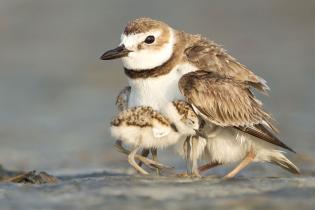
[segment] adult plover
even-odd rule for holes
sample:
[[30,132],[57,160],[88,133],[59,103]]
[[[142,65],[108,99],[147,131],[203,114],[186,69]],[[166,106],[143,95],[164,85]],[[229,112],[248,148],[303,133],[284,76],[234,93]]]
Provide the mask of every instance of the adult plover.
[[175,144],[179,141],[183,141],[191,136],[195,136],[199,126],[199,119],[192,110],[187,102],[181,101],[173,101],[169,106],[173,107],[172,115],[177,115],[181,120],[173,123],[169,118],[164,116],[149,106],[141,106],[129,108],[120,112],[117,116],[114,117],[111,123],[111,133],[113,137],[120,140],[124,143],[133,146],[134,148],[128,156],[129,163],[140,173],[147,175],[148,173],[135,162],[135,156],[138,150],[142,148],[147,149],[158,149],[167,147]]
[[[121,38],[121,43],[117,48],[105,52],[100,58],[104,60],[122,58],[124,68],[131,90],[128,107],[145,106],[149,106],[167,116],[173,111],[168,104],[175,99],[188,100],[198,114],[205,119],[211,118],[206,123],[212,123],[223,128],[224,132],[229,132],[231,127],[235,128],[258,138],[256,140],[266,141],[269,144],[279,145],[281,143],[270,137],[274,128],[268,121],[260,116],[261,112],[252,107],[256,111],[246,115],[242,116],[236,121],[227,121],[230,123],[222,123],[221,120],[226,118],[225,112],[228,116],[234,113],[246,113],[253,104],[249,104],[247,109],[237,106],[237,102],[227,103],[225,107],[215,106],[215,109],[208,109],[200,104],[207,105],[204,101],[218,100],[210,97],[219,93],[226,93],[225,88],[220,82],[214,83],[222,78],[231,80],[230,89],[238,82],[246,84],[246,91],[232,91],[228,93],[237,101],[241,98],[246,101],[257,101],[250,92],[249,88],[253,87],[264,93],[269,89],[264,80],[256,75],[245,66],[241,64],[234,58],[225,52],[225,50],[215,43],[204,38],[199,35],[194,35],[175,30],[163,22],[147,18],[139,18],[127,24]],[[183,76],[193,78],[194,82],[198,83],[206,89],[210,82],[203,82],[204,78],[199,76],[198,70],[204,70],[203,74],[208,74],[217,78],[210,87],[208,92],[203,93],[198,99],[191,100],[187,96],[192,94],[195,90],[189,83],[182,82],[181,89],[184,94],[181,94],[178,87],[178,82]],[[170,121],[180,121],[174,118]],[[235,111],[235,109],[244,111],[242,112]],[[225,97],[220,100],[227,100]]]

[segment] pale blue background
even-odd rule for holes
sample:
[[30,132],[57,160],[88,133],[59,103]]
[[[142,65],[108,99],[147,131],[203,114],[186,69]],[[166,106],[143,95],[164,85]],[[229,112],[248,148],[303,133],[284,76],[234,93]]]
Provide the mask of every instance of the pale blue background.
[[[288,154],[306,172],[312,172],[314,164],[315,137],[315,111],[314,107],[315,97],[314,69],[315,51],[315,1],[274,0],[260,1],[245,0],[235,1],[210,1],[206,0],[194,1],[163,1],[81,0],[0,0],[0,163],[11,169],[32,169],[47,170],[51,172],[76,169],[127,167],[125,157],[117,153],[112,147],[113,141],[108,132],[108,125],[114,113],[114,99],[116,94],[127,83],[120,61],[103,62],[98,59],[104,51],[117,45],[124,26],[129,20],[141,16],[148,16],[168,22],[173,27],[193,33],[199,33],[220,43],[235,57],[269,82],[271,89],[270,97],[259,96],[266,105],[266,109],[272,112],[278,121],[281,134],[286,143],[298,151],[299,155]],[[170,163],[178,164],[182,161],[176,159]],[[163,156],[163,161],[169,162],[168,156]]]

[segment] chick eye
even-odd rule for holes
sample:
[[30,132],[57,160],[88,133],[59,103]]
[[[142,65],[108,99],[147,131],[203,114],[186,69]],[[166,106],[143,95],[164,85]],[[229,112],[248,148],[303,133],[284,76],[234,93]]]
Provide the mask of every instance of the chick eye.
[[147,36],[144,42],[147,44],[150,44],[154,42],[155,41],[155,37],[151,35],[150,35],[148,36]]

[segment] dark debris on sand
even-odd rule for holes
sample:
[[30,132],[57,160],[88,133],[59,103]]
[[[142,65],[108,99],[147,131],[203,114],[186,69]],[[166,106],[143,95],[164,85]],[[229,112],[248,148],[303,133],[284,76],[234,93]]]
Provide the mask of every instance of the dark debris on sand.
[[21,172],[11,171],[4,169],[0,164],[0,182],[13,183],[33,184],[54,184],[58,182],[58,179],[55,177],[47,173],[42,171],[40,172],[35,171],[35,170],[27,172]]

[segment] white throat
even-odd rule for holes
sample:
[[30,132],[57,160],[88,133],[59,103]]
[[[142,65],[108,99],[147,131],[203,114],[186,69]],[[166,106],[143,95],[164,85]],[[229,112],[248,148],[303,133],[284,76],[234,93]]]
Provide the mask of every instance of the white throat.
[[134,51],[129,53],[127,57],[122,58],[123,66],[128,69],[138,70],[151,69],[155,67],[159,66],[166,62],[172,56],[173,52],[173,47],[175,42],[175,38],[174,34],[173,29],[170,29],[170,37],[169,41],[165,44],[159,50],[143,49],[139,50],[136,48],[139,42],[149,35],[155,35],[157,38],[160,34],[160,31],[147,32],[149,33],[132,34],[127,36],[123,34],[121,38],[122,41],[121,44],[124,44],[126,48]]
[[196,67],[189,64],[182,64],[176,66],[167,74],[156,77],[150,78],[137,78],[135,79],[129,78],[129,84],[131,88],[131,91],[128,105],[129,107],[142,106],[150,106],[157,111],[161,111],[165,108],[167,104],[175,100],[183,100],[184,98],[180,92],[178,86],[178,82],[181,77],[185,74],[192,71],[196,70]]
[[158,77],[150,78],[129,79],[129,84],[131,87],[131,92],[129,100],[129,107],[142,106],[150,106],[155,110],[159,111],[163,108],[170,102],[176,99],[183,99],[179,91],[177,83],[181,75],[179,75],[177,71],[174,70],[169,73]]

